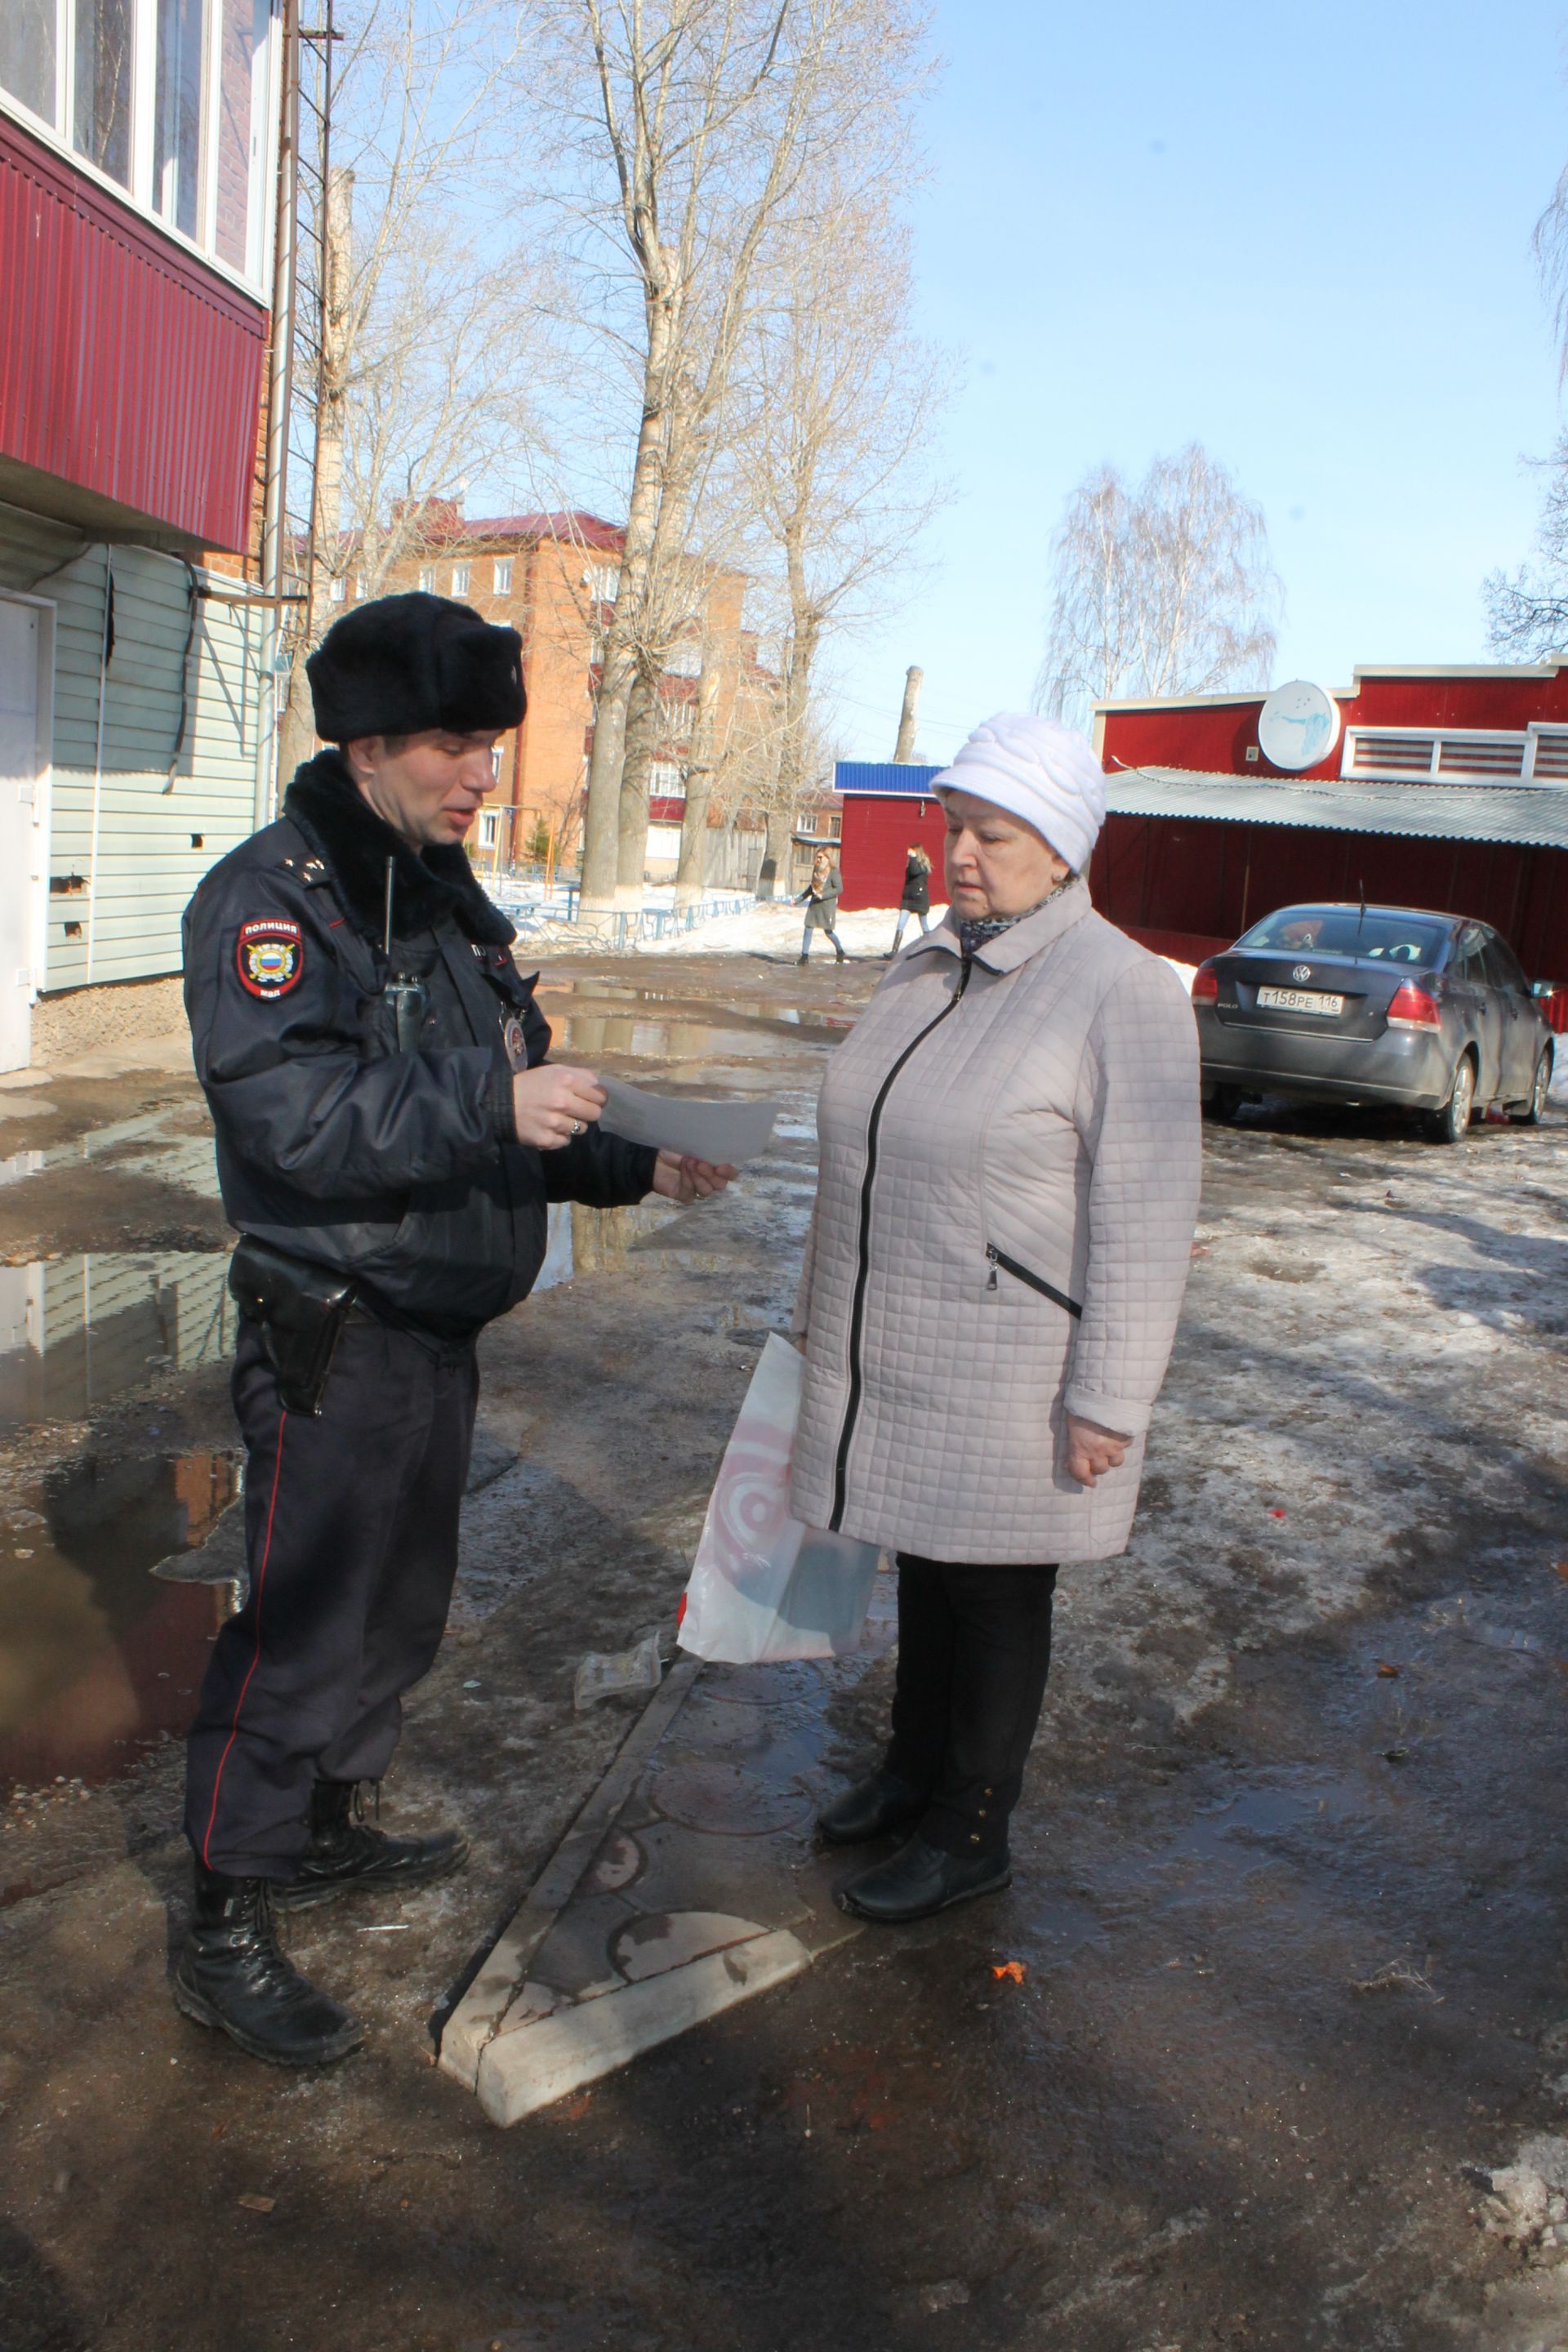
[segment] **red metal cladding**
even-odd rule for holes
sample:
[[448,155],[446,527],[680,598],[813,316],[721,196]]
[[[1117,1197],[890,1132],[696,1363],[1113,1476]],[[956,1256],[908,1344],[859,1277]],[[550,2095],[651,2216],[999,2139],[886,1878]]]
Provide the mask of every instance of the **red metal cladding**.
[[919,844],[933,860],[930,892],[934,902],[942,902],[946,895],[942,874],[945,821],[942,806],[934,795],[861,794],[845,793],[838,861],[844,882],[842,903],[846,910],[872,908],[897,908],[902,894],[909,846]]
[[268,314],[0,115],[0,453],[109,499],[210,546],[240,551],[247,548]]
[[[1146,946],[1193,963],[1226,949],[1251,924],[1282,906],[1316,900],[1354,902],[1363,892],[1370,901],[1466,914],[1491,924],[1510,941],[1532,979],[1568,981],[1568,852],[1546,845],[1476,843],[1111,814],[1096,846],[1089,874],[1090,893],[1098,910]],[[1548,1017],[1558,1025],[1558,999],[1549,999]]]
[[[1461,675],[1429,677],[1363,675],[1359,692],[1337,697],[1345,727],[1524,730],[1531,723],[1568,724],[1568,664],[1551,676]],[[1105,711],[1101,758],[1109,774],[1144,765],[1249,776],[1256,782],[1280,772],[1247,753],[1258,750],[1258,719],[1265,698],[1262,694],[1221,702],[1184,705],[1176,700],[1133,709]],[[1306,778],[1337,778],[1343,760],[1342,740],[1326,759],[1305,772]]]

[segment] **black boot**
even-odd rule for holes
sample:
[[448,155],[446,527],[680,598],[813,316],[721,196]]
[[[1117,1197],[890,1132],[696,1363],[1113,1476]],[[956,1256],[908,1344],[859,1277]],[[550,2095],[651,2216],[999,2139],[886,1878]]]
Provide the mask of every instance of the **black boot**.
[[884,1925],[917,1920],[959,1903],[1004,1889],[1011,1884],[1010,1860],[1006,1852],[967,1859],[948,1853],[915,1835],[895,1855],[836,1890],[839,1907],[854,1915]]
[[363,2041],[365,2029],[342,2006],[306,1980],[279,1949],[272,1923],[269,1882],[259,1878],[234,1878],[196,1863],[193,1924],[176,1964],[173,1988],[176,2006],[192,2020],[226,2033],[248,2055],[278,2064],[303,2066],[327,2063],[343,2057]]
[[445,1830],[425,1838],[394,1838],[355,1818],[356,1783],[318,1780],[312,1788],[310,1842],[296,1879],[274,1889],[274,1899],[284,1910],[310,1907],[363,1886],[390,1893],[425,1884],[452,1873],[468,1858],[468,1840],[461,1831]]
[[920,1816],[929,1801],[929,1795],[884,1767],[847,1791],[818,1816],[817,1829],[827,1844],[846,1846],[868,1843]]
[[809,961],[808,954],[803,953],[796,958],[797,964],[803,966],[807,964]]

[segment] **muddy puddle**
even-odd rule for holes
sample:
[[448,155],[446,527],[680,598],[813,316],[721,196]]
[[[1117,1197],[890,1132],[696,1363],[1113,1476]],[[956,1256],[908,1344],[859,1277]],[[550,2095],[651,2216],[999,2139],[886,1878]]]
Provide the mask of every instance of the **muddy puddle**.
[[12,1506],[0,1520],[0,1793],[69,1781],[89,1788],[123,1773],[163,1738],[184,1735],[211,1644],[235,1601],[232,1586],[163,1582],[148,1572],[162,1559],[201,1545],[239,1492],[240,1467],[235,1454],[202,1451],[129,1459],[89,1455],[64,1465],[46,1481],[29,1507]]
[[710,1066],[716,1057],[757,1057],[765,1053],[769,1042],[765,1034],[756,1031],[686,1022],[584,1012],[572,1013],[562,1025],[561,1043],[565,1051],[591,1062],[611,1055],[649,1063],[689,1062]]
[[226,1286],[227,1253],[220,1252],[151,1254],[90,1253],[0,1267],[0,1435],[47,1420],[75,1421],[131,1390],[228,1356],[235,1344],[237,1312]]

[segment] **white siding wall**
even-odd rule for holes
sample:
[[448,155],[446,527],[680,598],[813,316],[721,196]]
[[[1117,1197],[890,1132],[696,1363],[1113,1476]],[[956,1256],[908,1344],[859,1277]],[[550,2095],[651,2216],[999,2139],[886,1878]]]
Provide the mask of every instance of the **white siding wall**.
[[[53,599],[57,608],[55,705],[49,871],[54,882],[79,877],[81,887],[50,892],[44,991],[178,972],[181,913],[204,873],[252,830],[261,625],[259,610],[233,603],[237,585],[139,546],[85,543],[80,534],[52,521],[0,506],[0,583]],[[106,583],[112,566],[115,646],[101,684],[102,748],[95,853],[93,823]],[[189,698],[184,744],[176,761],[183,684]]]

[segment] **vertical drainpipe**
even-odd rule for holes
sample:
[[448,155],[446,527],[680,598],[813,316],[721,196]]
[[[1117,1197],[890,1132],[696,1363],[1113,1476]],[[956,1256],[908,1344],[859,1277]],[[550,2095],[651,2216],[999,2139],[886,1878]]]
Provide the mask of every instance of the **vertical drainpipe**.
[[111,550],[104,545],[104,576],[100,652],[96,724],[94,773],[90,816],[89,867],[88,877],[86,982],[90,985],[94,977],[96,940],[96,902],[102,790],[107,673],[112,648],[114,598]]
[[280,641],[289,420],[291,394],[298,203],[299,81],[299,0],[284,0],[281,83],[268,368],[261,583],[264,603],[261,616],[262,656],[258,698],[253,823],[258,828],[270,822],[274,813],[274,771],[276,757],[278,679],[276,659]]

